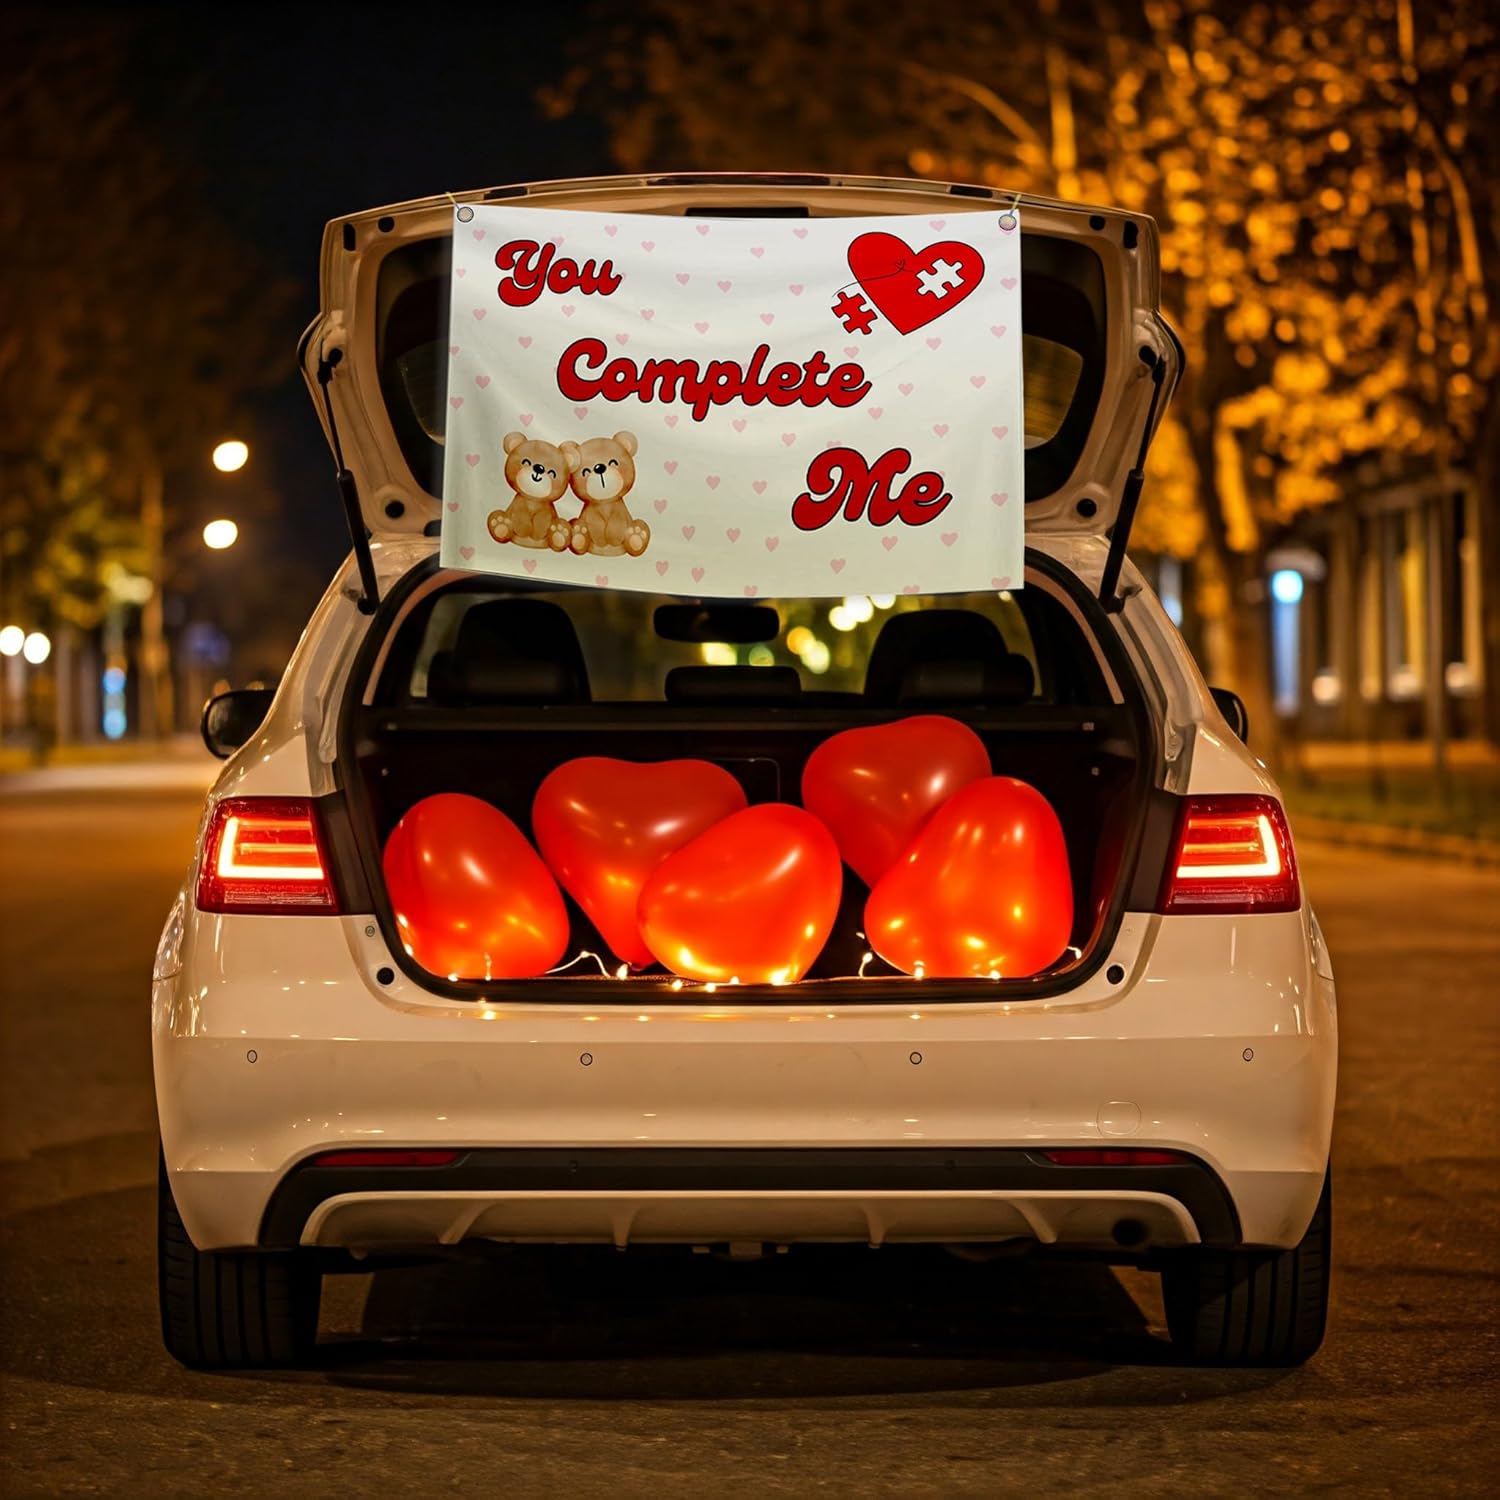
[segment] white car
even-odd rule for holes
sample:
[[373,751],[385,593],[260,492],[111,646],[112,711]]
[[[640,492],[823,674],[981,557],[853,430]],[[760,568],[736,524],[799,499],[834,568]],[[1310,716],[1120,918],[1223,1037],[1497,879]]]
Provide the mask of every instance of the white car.
[[[649,595],[537,585],[445,569],[437,562],[452,200],[444,196],[333,220],[322,243],[321,311],[301,343],[302,365],[335,454],[355,547],[313,615],[276,694],[228,694],[205,710],[205,738],[229,760],[209,797],[194,863],[162,934],[153,975],[154,1072],[161,1133],[160,1300],[167,1349],[190,1366],[293,1363],[313,1350],[321,1273],[471,1241],[719,1247],[750,1255],[808,1242],[933,1243],[1080,1252],[1161,1270],[1171,1340],[1186,1362],[1286,1364],[1306,1360],[1323,1338],[1329,1280],[1329,1157],[1337,1049],[1334,979],[1273,781],[1245,745],[1239,700],[1207,688],[1171,620],[1124,554],[1149,434],[1181,367],[1178,342],[1158,313],[1158,235],[1142,215],[1027,199],[1023,207],[1027,542],[1024,588],[980,595],[850,600],[830,631],[827,601],[773,600],[775,638],[746,643],[735,604],[704,601],[696,632]],[[1040,788],[1062,819],[1076,916],[1061,960],[1030,978],[923,980],[872,962],[860,929],[864,890],[850,870],[834,934],[809,975],[789,987],[707,986],[618,965],[574,905],[568,960],[543,978],[490,982],[432,975],[407,952],[382,879],[382,843],[404,811],[430,793],[467,791],[500,807],[525,830],[536,785],[562,760],[599,753],[641,762],[691,754],[728,768],[752,801],[796,801],[802,763],[830,733],[925,712],[959,717],[982,737],[996,769]],[[546,183],[463,195],[457,200],[671,215],[798,216],[994,212],[1010,195],[921,181],[676,175]],[[798,623],[822,630],[834,649],[800,657],[786,638]]]

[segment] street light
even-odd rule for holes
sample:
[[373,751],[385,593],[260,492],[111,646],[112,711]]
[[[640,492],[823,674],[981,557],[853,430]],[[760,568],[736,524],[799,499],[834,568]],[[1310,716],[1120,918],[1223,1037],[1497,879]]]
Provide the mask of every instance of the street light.
[[248,444],[237,439],[229,439],[219,443],[212,451],[212,463],[219,472],[228,473],[235,472],[243,468],[249,457]]
[[1273,598],[1279,603],[1289,605],[1297,604],[1303,598],[1304,582],[1302,574],[1295,569],[1283,568],[1272,573],[1270,580],[1270,587]]
[[22,650],[25,637],[25,633],[20,626],[13,624],[0,628],[0,655],[9,658],[18,655]]
[[202,536],[205,545],[213,550],[224,550],[234,545],[238,537],[238,527],[234,521],[226,518],[219,518],[211,521],[204,526]]
[[25,635],[22,645],[21,653],[26,661],[33,665],[39,665],[45,662],[50,654],[52,644],[49,637],[41,631],[34,631]]

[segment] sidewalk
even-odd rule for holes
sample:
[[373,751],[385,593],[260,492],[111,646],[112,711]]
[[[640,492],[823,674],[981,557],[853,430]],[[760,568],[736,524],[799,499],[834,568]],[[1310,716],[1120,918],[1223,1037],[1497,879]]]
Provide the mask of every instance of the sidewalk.
[[184,735],[165,742],[131,742],[59,747],[39,765],[29,750],[8,747],[0,748],[0,797],[43,792],[151,789],[206,789],[216,777],[223,763],[210,754],[197,736]]
[[1310,842],[1431,858],[1449,862],[1500,867],[1500,840],[1468,836],[1386,824],[1292,814],[1290,820],[1294,836],[1300,842]]

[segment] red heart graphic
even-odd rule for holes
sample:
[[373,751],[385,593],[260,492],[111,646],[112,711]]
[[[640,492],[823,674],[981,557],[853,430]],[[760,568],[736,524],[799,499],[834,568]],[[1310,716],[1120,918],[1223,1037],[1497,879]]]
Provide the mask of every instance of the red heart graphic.
[[640,889],[663,861],[685,844],[746,805],[744,790],[730,773],[704,760],[678,760],[646,765],[598,756],[569,761],[549,774],[538,789],[532,809],[533,833],[548,867],[593,922],[614,955],[637,967],[653,961],[636,924]]
[[940,715],[920,715],[884,725],[841,731],[819,745],[807,761],[802,780],[802,803],[830,829],[846,862],[871,887],[893,866],[933,813],[960,788],[992,774],[989,754],[977,734],[959,721]]
[[985,270],[982,257],[973,247],[955,240],[939,241],[917,252],[897,236],[877,230],[856,236],[848,248],[848,264],[869,300],[903,336],[921,328],[959,304],[981,283]]

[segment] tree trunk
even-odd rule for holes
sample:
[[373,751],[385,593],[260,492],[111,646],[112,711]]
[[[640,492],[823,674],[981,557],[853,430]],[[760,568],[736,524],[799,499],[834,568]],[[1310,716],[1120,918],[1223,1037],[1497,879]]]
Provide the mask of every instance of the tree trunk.
[[1220,499],[1217,491],[1212,412],[1194,411],[1187,422],[1189,437],[1202,488],[1200,500],[1206,519],[1204,550],[1212,555],[1212,569],[1226,584],[1222,592],[1224,614],[1215,636],[1223,648],[1222,678],[1213,685],[1233,688],[1245,702],[1254,749],[1274,770],[1279,758],[1281,738],[1271,690],[1270,631],[1263,558],[1259,550],[1250,553],[1234,551],[1228,547]]
[[1500,399],[1492,390],[1476,448],[1473,478],[1478,526],[1478,584],[1481,594],[1482,643],[1480,668],[1482,700],[1480,722],[1483,735],[1492,744],[1500,743],[1500,487]]
[[141,479],[141,522],[152,592],[142,607],[140,657],[142,677],[140,697],[141,720],[140,733],[144,739],[164,739],[174,730],[173,697],[169,657],[164,628],[164,476],[160,464],[154,458],[148,462]]

